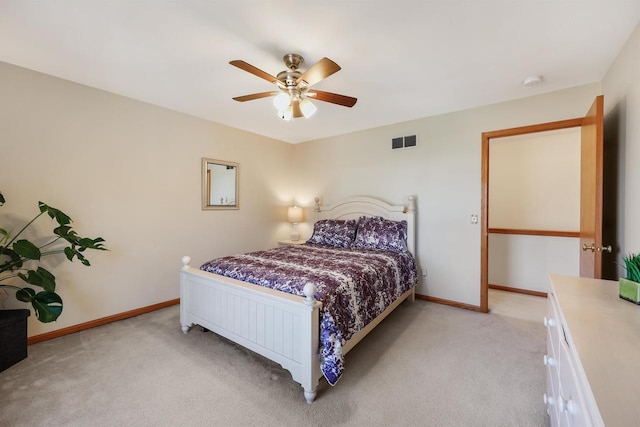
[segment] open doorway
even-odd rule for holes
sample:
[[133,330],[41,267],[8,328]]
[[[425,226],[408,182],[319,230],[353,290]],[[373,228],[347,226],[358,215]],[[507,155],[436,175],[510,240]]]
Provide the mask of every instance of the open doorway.
[[[481,266],[481,311],[488,311],[488,289],[491,287],[536,295],[546,295],[545,289],[529,285],[531,281],[539,280],[540,262],[546,268],[557,268],[559,263],[572,263],[567,259],[560,259],[552,253],[561,254],[571,245],[579,247],[579,203],[569,200],[562,200],[562,205],[551,215],[544,215],[548,210],[568,187],[578,194],[573,196],[579,199],[579,176],[580,162],[579,145],[573,148],[571,142],[562,142],[573,152],[563,154],[565,162],[573,160],[573,178],[578,182],[558,191],[546,191],[563,172],[555,170],[555,177],[541,176],[549,171],[540,168],[540,163],[548,155],[559,165],[558,153],[551,149],[555,141],[563,141],[578,137],[583,118],[482,133],[482,210],[481,221],[482,229]],[[530,261],[531,254],[546,252],[536,268]],[[501,192],[497,198],[490,195],[491,174],[496,182],[493,190]],[[494,168],[490,161],[492,153],[500,167]],[[495,216],[490,215],[491,208],[495,210]],[[489,251],[495,256],[490,260]],[[567,215],[566,209],[572,210]]]
[[488,204],[489,240],[488,247],[489,257],[488,288],[546,297],[549,290],[548,274],[579,275],[580,181],[581,129],[574,127],[491,139],[489,145],[489,197]]
[[612,255],[612,245],[603,245],[602,237],[603,221],[603,136],[604,98],[601,94],[594,101],[584,117],[523,127],[482,133],[481,206],[481,287],[480,292],[481,300],[480,309],[484,312],[488,312],[488,282],[489,270],[488,266],[489,248],[489,176],[490,140],[498,138],[579,127],[580,131],[580,220],[579,234],[580,244],[578,249],[579,257],[579,276],[600,278],[602,274],[602,264],[603,254]]

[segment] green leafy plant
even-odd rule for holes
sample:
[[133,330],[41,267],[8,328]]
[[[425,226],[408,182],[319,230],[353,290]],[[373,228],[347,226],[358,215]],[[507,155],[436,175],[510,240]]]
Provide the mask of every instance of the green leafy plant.
[[640,283],[640,253],[637,254],[631,253],[628,255],[623,257],[624,262],[627,275],[626,276],[627,279],[635,282]]
[[[81,237],[70,226],[71,218],[63,212],[44,203],[38,202],[40,213],[14,234],[0,227],[0,288],[14,289],[17,300],[32,304],[37,318],[44,323],[55,321],[62,314],[63,302],[61,298],[56,292],[56,279],[53,274],[38,264],[45,257],[64,254],[70,262],[76,257],[84,266],[89,266],[91,262],[83,255],[87,249],[106,250],[103,244],[104,240],[100,237],[94,238]],[[24,238],[18,239],[28,227],[45,214],[59,225],[52,231],[54,235],[43,244],[39,246]],[[32,286],[23,287],[5,283],[13,278],[18,278]],[[0,207],[5,203],[4,197],[0,191]]]

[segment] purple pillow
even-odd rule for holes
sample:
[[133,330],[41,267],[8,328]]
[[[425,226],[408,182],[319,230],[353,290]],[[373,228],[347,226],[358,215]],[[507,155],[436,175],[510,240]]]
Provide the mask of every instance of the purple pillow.
[[406,252],[407,224],[406,220],[398,221],[389,220],[382,217],[360,217],[358,224],[355,241],[351,247],[355,249],[371,249],[384,250],[398,252]]
[[315,223],[313,234],[307,243],[312,243],[347,248],[351,246],[356,235],[357,224],[358,224],[356,220],[320,220]]

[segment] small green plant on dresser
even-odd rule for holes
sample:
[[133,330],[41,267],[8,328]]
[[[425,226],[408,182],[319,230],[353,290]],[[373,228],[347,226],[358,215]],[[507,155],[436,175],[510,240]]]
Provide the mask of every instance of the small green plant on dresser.
[[631,253],[623,257],[626,271],[626,278],[620,278],[619,283],[619,297],[632,302],[636,304],[640,304],[640,253],[637,254]]

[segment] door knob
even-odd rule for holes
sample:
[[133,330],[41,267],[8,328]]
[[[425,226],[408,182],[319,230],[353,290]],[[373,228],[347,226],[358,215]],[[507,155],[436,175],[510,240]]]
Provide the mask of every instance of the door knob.
[[593,252],[594,252],[596,247],[595,248],[595,243],[592,243],[589,247],[585,242],[582,246],[582,250],[585,251],[589,250]]
[[611,245],[599,247],[596,246],[595,243],[590,243],[592,244],[588,245],[586,243],[582,245],[582,250],[585,251],[589,250],[592,252],[596,252],[594,251],[601,252],[607,252],[612,253],[612,249]]

